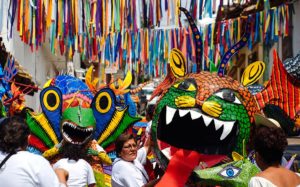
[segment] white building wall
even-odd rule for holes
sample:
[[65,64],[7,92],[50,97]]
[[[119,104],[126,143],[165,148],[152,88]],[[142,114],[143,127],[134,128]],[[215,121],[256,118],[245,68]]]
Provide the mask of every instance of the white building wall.
[[298,1],[294,3],[294,6],[295,14],[293,18],[293,27],[294,25],[293,34],[293,52],[294,56],[299,52],[300,52],[300,22],[299,23],[300,17],[300,1]]

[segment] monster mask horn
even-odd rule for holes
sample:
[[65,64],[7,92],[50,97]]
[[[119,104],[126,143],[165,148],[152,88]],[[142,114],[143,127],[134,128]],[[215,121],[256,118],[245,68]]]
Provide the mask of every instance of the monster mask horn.
[[188,11],[184,8],[183,7],[179,7],[179,10],[183,11],[188,19],[189,22],[192,29],[195,41],[196,47],[196,56],[197,72],[198,74],[201,70],[202,56],[203,49],[202,45],[202,41],[200,33],[192,17]]
[[232,56],[238,51],[245,46],[247,42],[250,35],[251,28],[250,30],[251,22],[250,24],[251,17],[249,17],[247,23],[246,22],[246,27],[245,32],[241,39],[226,52],[223,56],[221,60],[221,62],[218,69],[218,75],[220,76],[224,76],[225,72],[225,69],[227,64]]

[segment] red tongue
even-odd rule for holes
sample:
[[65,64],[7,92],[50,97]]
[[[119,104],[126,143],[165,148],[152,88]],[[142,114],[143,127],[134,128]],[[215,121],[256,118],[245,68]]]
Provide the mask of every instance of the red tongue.
[[200,160],[200,154],[195,151],[189,151],[181,149],[179,149],[172,157],[172,158],[169,163],[166,171],[159,183],[155,186],[158,187],[164,187],[168,186],[177,187],[183,187],[186,182],[194,168],[197,166]]
[[189,177],[196,166],[198,166],[199,162],[205,162],[208,167],[210,167],[214,165],[219,162],[227,156],[219,155],[202,155],[195,151],[191,151],[180,149],[178,149],[172,156],[165,173],[159,182],[156,186],[157,187],[163,187],[167,186],[178,187],[183,187],[186,183]]

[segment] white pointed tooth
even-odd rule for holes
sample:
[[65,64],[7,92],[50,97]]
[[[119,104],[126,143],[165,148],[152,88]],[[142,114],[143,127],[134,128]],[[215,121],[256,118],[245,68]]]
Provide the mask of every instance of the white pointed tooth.
[[65,135],[66,139],[70,142],[72,142],[72,140],[66,133]]
[[223,124],[223,131],[221,136],[220,139],[221,140],[225,139],[232,130],[234,123],[235,122],[223,122],[224,126]]
[[202,115],[202,117],[206,126],[209,126],[210,122],[211,122],[212,118],[208,117],[209,116]]
[[176,109],[172,108],[171,108],[167,106],[166,113],[166,125],[169,125],[169,122],[170,124],[176,111]]
[[189,111],[190,110],[179,110],[179,114],[181,118],[182,117],[186,115]]
[[191,118],[192,120],[200,118],[202,115],[201,113],[191,110],[190,112]]
[[168,147],[164,149],[163,148],[162,152],[170,161],[171,158],[171,151],[170,147]]
[[222,127],[222,126],[224,122],[222,121],[220,121],[216,119],[214,119],[215,129],[217,130]]

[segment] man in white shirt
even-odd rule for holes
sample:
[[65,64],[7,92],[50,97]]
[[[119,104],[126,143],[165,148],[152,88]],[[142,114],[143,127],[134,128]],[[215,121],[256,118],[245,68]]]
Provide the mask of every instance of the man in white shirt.
[[30,153],[26,151],[28,137],[30,132],[28,127],[25,123],[23,119],[15,117],[11,117],[5,119],[1,121],[0,126],[0,179],[1,186],[10,187],[33,187],[37,186],[42,187],[57,187],[61,185],[54,171],[47,160],[41,156]]
[[[60,185],[57,177],[51,166],[47,160],[41,156],[25,151],[19,151],[10,157],[0,169],[0,176],[1,186],[5,186],[7,187],[11,186],[16,187],[32,187],[36,186],[43,187],[54,187]],[[0,162],[9,154],[0,152]]]

